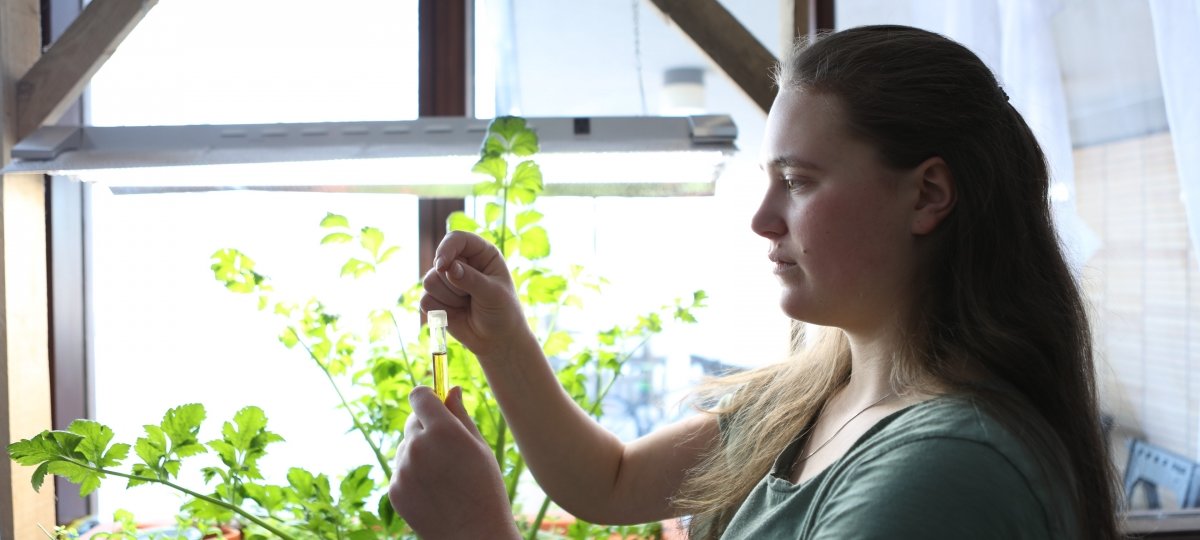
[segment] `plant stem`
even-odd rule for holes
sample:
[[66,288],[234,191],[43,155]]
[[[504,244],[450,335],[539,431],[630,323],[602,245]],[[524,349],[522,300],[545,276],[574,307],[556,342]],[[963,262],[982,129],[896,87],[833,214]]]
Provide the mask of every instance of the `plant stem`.
[[598,393],[597,398],[589,412],[594,417],[599,413],[603,400],[609,392],[615,383],[620,377],[620,372],[622,367],[631,357],[633,353],[641,349],[648,341],[651,337],[647,336],[636,346],[622,357],[618,362],[618,366],[613,376],[602,391]]
[[[505,182],[502,189],[501,188],[502,212],[500,222],[500,231],[498,237],[498,248],[503,257],[505,253],[504,248],[506,240],[507,224],[507,196],[509,189],[509,183]],[[506,174],[506,179],[510,175]]]
[[535,540],[550,503],[551,501],[549,495],[545,496],[535,520],[532,524],[530,531],[527,537],[527,540]]
[[514,502],[515,496],[519,480],[524,468],[524,462],[523,457],[519,456],[514,464],[511,483],[507,487],[507,493],[510,505]]
[[394,313],[389,308],[389,314],[397,333],[397,339],[400,343],[400,349],[404,363],[405,369],[409,377],[411,385],[415,387],[419,384],[412,370],[412,366],[406,351],[399,327]]
[[505,458],[507,425],[502,415],[498,423],[497,437],[493,444],[493,446],[497,462],[501,471],[504,469]]
[[242,516],[279,537],[286,540],[293,540],[292,536],[286,534],[250,513],[239,507],[212,497],[204,495],[168,481],[150,477],[137,476],[91,466],[91,465],[68,458],[57,458],[61,460],[102,474],[108,474],[129,479],[161,484],[201,500],[230,510]]
[[[378,462],[385,474],[385,478],[390,480],[392,476],[392,471],[386,460],[383,456],[379,448],[370,437],[366,430],[358,420],[353,411],[348,404],[328,369],[319,361],[312,351],[304,341],[298,339],[298,341],[308,352],[310,356],[326,376],[338,397],[343,407],[351,417],[353,423],[355,427],[362,435],[364,439],[371,448]],[[293,331],[298,337],[299,333]]]

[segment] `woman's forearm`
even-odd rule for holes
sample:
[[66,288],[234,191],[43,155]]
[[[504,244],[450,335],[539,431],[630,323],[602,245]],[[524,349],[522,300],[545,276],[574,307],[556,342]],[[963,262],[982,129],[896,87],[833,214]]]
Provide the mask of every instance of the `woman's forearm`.
[[497,347],[493,356],[478,358],[527,465],[541,486],[555,502],[578,517],[592,521],[611,516],[610,501],[614,501],[625,446],[618,438],[599,425],[579,407],[563,389],[535,338],[528,332],[514,337],[509,347]]

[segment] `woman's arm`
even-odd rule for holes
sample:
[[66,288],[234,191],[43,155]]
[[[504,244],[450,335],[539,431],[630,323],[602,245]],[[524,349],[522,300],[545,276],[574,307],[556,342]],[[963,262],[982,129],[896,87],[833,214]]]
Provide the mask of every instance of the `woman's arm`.
[[675,516],[670,501],[689,469],[697,464],[703,453],[717,438],[716,417],[701,415],[681,421],[626,445],[583,412],[562,388],[524,318],[508,270],[496,248],[475,235],[455,232],[447,235],[437,250],[435,266],[426,276],[422,308],[447,310],[450,332],[476,354],[529,469],[553,501],[581,519],[599,523],[636,523]]

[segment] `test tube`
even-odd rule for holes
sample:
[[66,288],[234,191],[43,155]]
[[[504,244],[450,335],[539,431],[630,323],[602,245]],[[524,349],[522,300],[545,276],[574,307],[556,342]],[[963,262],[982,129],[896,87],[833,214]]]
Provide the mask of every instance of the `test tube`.
[[445,401],[448,390],[447,340],[446,336],[447,322],[446,310],[432,310],[427,313],[428,324],[430,335],[430,349],[432,356],[434,379],[434,390],[439,399]]

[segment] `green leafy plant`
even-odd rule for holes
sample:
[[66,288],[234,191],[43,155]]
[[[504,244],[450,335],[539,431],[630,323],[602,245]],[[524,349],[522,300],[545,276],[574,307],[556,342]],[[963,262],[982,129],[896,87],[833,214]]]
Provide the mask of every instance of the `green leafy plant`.
[[[246,253],[223,248],[212,255],[213,276],[233,293],[252,297],[259,310],[277,317],[282,329],[277,337],[284,346],[300,352],[329,383],[331,394],[374,457],[374,462],[355,467],[337,479],[293,466],[282,485],[265,482],[258,465],[270,446],[284,439],[267,429],[267,418],[260,408],[248,405],[222,424],[218,437],[205,440],[200,431],[207,412],[202,404],[185,404],[168,410],[158,424],[149,424],[133,445],[113,442],[113,430],[93,420],[77,420],[65,431],[48,431],[8,446],[13,460],[35,468],[32,484],[38,490],[47,474],[59,475],[81,486],[81,494],[88,494],[110,477],[125,478],[128,487],[157,483],[187,495],[179,519],[209,528],[217,523],[239,522],[247,537],[359,539],[411,537],[411,531],[393,511],[385,493],[392,472],[388,457],[394,454],[410,411],[406,397],[415,386],[432,381],[426,332],[404,333],[398,320],[419,310],[420,284],[409,286],[395,300],[360,317],[368,331],[357,333],[342,327],[343,315],[330,313],[319,299],[284,299]],[[702,290],[585,338],[557,327],[561,311],[582,308],[585,296],[608,285],[574,265],[563,275],[539,264],[551,253],[550,237],[534,204],[544,188],[541,171],[531,158],[538,150],[537,134],[519,118],[505,117],[491,122],[474,170],[486,178],[473,187],[476,197],[492,197],[475,218],[459,211],[448,218],[449,229],[474,232],[494,243],[509,261],[517,291],[547,357],[555,363],[558,379],[577,403],[597,419],[603,415],[602,403],[628,362],[668,320],[695,322],[693,311],[705,304]],[[516,503],[525,465],[479,365],[471,352],[453,341],[449,347],[451,381],[463,387],[464,404],[492,447],[512,503]],[[353,226],[347,217],[330,213],[322,219],[323,245],[346,245],[354,252],[341,266],[341,276],[354,281],[375,272],[399,251],[379,228]],[[653,537],[659,533],[658,524],[609,528],[577,521],[558,534],[540,532],[551,501],[546,496],[532,513],[515,506],[515,520],[527,538],[563,535],[568,538]],[[217,462],[201,468],[205,488],[189,488],[177,483],[182,466],[203,453]],[[126,470],[121,468],[132,450],[136,461]]]

